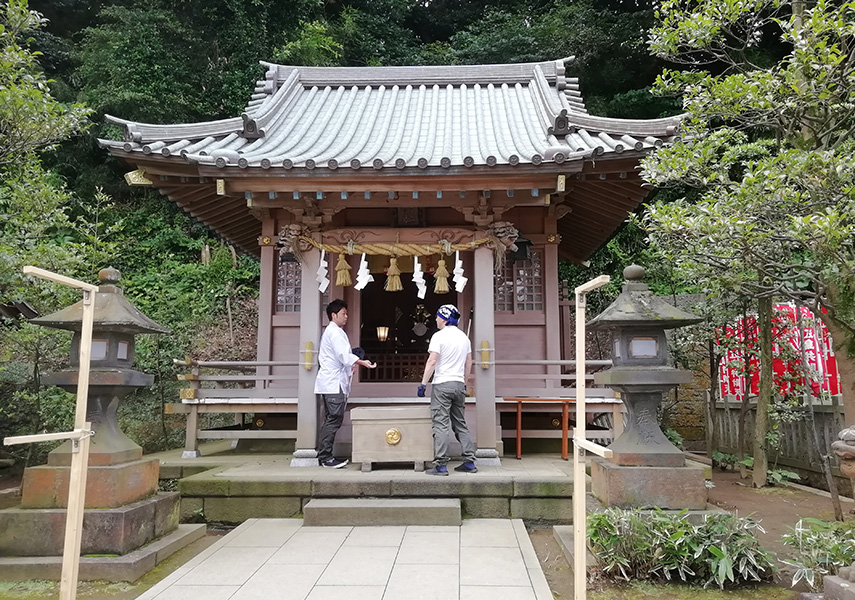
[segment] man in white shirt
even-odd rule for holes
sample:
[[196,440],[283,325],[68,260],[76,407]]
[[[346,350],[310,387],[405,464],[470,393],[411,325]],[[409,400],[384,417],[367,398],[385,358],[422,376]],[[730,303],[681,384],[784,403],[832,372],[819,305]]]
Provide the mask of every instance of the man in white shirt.
[[348,460],[333,457],[333,447],[336,434],[342,423],[350,388],[351,378],[356,365],[374,369],[376,364],[358,357],[352,353],[351,344],[343,328],[348,321],[347,305],[343,300],[335,299],[327,305],[326,312],[330,322],[324,331],[320,341],[318,359],[320,365],[315,385],[314,392],[321,395],[325,411],[325,417],[320,429],[318,439],[318,456],[321,466],[329,468],[342,468],[348,464]]
[[434,468],[425,472],[430,475],[447,476],[448,450],[449,438],[452,431],[461,444],[464,462],[454,469],[459,472],[474,473],[478,471],[475,465],[475,446],[465,421],[465,390],[466,378],[471,371],[472,363],[471,345],[468,337],[457,326],[460,314],[452,304],[445,304],[438,309],[436,319],[438,330],[431,338],[428,349],[429,353],[421,383],[416,394],[420,397],[424,397],[427,383],[433,375],[431,394],[431,411],[435,453]]

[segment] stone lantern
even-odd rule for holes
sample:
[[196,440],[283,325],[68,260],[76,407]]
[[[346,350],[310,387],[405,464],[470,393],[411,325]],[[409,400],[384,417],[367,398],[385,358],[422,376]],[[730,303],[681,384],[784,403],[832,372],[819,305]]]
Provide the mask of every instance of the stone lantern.
[[[683,453],[668,440],[658,424],[657,415],[664,394],[680,384],[690,382],[691,374],[672,367],[667,345],[666,330],[701,322],[699,317],[670,305],[652,293],[642,280],[645,272],[641,266],[631,265],[624,270],[625,283],[619,297],[599,315],[588,323],[590,330],[610,330],[613,334],[613,368],[595,375],[594,381],[620,392],[627,411],[627,420],[623,434],[611,444],[612,457],[609,461],[594,459],[601,468],[592,467],[592,487],[596,488],[594,471],[600,471],[600,484],[608,480],[610,490],[599,490],[614,501],[616,494],[622,499],[606,504],[624,506],[658,506],[662,508],[704,508],[705,492],[700,506],[689,506],[679,500],[655,498],[675,487],[657,476],[678,473],[686,464]],[[652,498],[637,493],[642,487],[654,491],[661,486],[667,486]],[[659,482],[652,486],[634,481],[640,478]],[[698,504],[700,497],[696,494],[690,504]],[[699,490],[704,491],[702,470]]]
[[[144,315],[127,301],[117,285],[121,276],[116,269],[108,268],[99,272],[100,285],[94,296],[94,317],[89,390],[86,417],[93,430],[87,472],[81,550],[83,554],[105,555],[80,564],[80,578],[133,581],[171,553],[204,534],[198,526],[178,525],[180,496],[175,492],[158,492],[159,462],[156,458],[144,458],[140,447],[121,431],[117,422],[117,411],[121,399],[132,391],[153,384],[153,376],[132,369],[135,352],[134,335],[141,333],[164,333],[168,331]],[[71,442],[67,441],[49,454],[47,465],[26,468],[22,481],[20,506],[0,510],[0,579],[56,578],[64,542],[64,530],[71,462]],[[73,331],[71,357],[72,370],[49,374],[42,379],[43,383],[75,392],[79,381],[79,354],[83,306],[81,301],[60,311],[31,321],[39,325]]]
[[[89,465],[108,465],[128,462],[142,458],[142,449],[119,429],[117,421],[117,409],[122,398],[135,389],[152,386],[153,376],[132,369],[135,356],[135,334],[150,333],[162,334],[168,331],[147,317],[126,300],[121,289],[116,285],[120,280],[120,271],[108,267],[99,272],[99,289],[95,296],[95,302],[87,418],[96,434],[91,440]],[[54,385],[72,393],[76,391],[79,375],[79,351],[83,305],[79,302],[55,313],[30,320],[34,324],[73,331],[70,354],[72,370],[48,374],[41,379],[45,385]],[[49,464],[70,465],[71,442],[68,441],[49,454]]]

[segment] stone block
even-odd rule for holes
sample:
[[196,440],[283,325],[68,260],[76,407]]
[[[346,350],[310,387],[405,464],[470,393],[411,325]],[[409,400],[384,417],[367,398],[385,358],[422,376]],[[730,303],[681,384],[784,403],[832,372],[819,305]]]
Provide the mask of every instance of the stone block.
[[181,479],[178,485],[179,492],[183,495],[192,496],[230,496],[230,484],[229,478],[217,477],[214,475],[226,469],[224,467],[217,469],[212,469],[202,473]]
[[826,600],[855,600],[855,584],[837,576],[826,576],[823,578],[824,592]]
[[323,479],[312,481],[312,490],[308,493],[301,495],[320,497],[387,497],[391,495],[392,482],[388,480],[369,480],[363,477],[352,479]]
[[179,521],[183,523],[190,522],[195,522],[199,520],[200,516],[203,512],[203,506],[204,500],[200,497],[181,497],[180,504]]
[[511,478],[491,476],[479,474],[475,475],[455,473],[449,477],[429,477],[400,478],[391,480],[391,494],[395,496],[434,497],[500,496],[509,497],[513,495],[513,482]]
[[175,530],[179,524],[180,502],[180,496],[177,492],[168,493],[170,497],[169,502],[160,502],[155,504],[155,512],[153,524],[154,526],[154,537],[159,538]]
[[205,520],[209,522],[241,523],[251,518],[290,518],[299,516],[301,512],[301,499],[296,497],[271,498],[267,497],[205,497],[203,507]]
[[460,499],[463,513],[467,518],[494,518],[505,519],[510,518],[510,499],[506,497],[465,497]]
[[[124,556],[112,557],[84,557],[80,559],[79,580],[84,581],[134,582],[173,553],[205,535],[205,525],[182,525],[179,529]],[[47,556],[45,557],[20,557],[0,558],[0,581],[47,580],[60,580],[62,556]]]
[[592,492],[605,506],[627,508],[695,509],[700,510],[706,508],[707,492],[705,485],[705,470],[703,466],[690,464],[682,467],[650,467],[620,466],[595,456],[591,461]]
[[515,479],[513,483],[513,493],[514,497],[565,497],[572,498],[574,485],[573,481],[566,477],[553,477],[549,478]]
[[687,458],[687,465],[693,466],[700,467],[704,469],[704,479],[712,479],[712,466],[701,462],[691,460],[691,459]]
[[516,518],[539,521],[564,522],[572,521],[573,508],[572,503],[572,498],[511,498],[510,504],[511,512],[511,518]]
[[[553,527],[553,536],[560,546],[566,561],[570,568],[574,570],[575,564],[575,550],[574,537],[575,533],[573,525],[557,525]],[[585,564],[586,570],[592,570],[596,568],[597,564],[597,560],[586,544],[586,562]]]
[[161,464],[159,471],[159,480],[170,479],[180,479],[182,476],[182,466],[173,464],[171,465],[165,465]]
[[[175,493],[161,493],[154,497],[118,508],[95,510],[87,509],[84,513],[81,546],[81,554],[111,554],[124,555],[175,529],[177,522],[179,495]],[[0,511],[0,556],[13,556],[17,557],[62,555],[64,544],[66,510],[57,508],[41,509],[12,508]]]
[[[105,466],[89,466],[87,473],[85,508],[114,508],[134,502],[153,495],[157,490],[159,467],[159,461],[155,459],[145,459],[122,464]],[[22,482],[22,496],[21,507],[26,508],[61,508],[67,506],[70,467],[46,465],[25,469]]]
[[307,496],[312,494],[312,481],[280,480],[278,481],[270,480],[243,478],[233,480],[229,488],[229,495],[233,497],[240,496],[258,497],[265,496]]
[[307,503],[304,508],[304,523],[308,526],[338,526],[342,525],[359,526],[441,525],[459,526],[461,522],[461,502],[455,499],[365,498],[331,499],[316,499]]

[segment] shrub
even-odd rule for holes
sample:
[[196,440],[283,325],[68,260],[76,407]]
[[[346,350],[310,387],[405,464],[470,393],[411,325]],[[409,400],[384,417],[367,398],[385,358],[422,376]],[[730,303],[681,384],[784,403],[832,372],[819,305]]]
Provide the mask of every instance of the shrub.
[[793,587],[803,579],[814,592],[822,588],[822,576],[829,574],[834,575],[843,567],[855,563],[855,523],[827,522],[816,519],[806,518],[798,521],[792,533],[783,535],[782,542],[796,549],[798,553],[792,560],[784,560],[780,562],[796,568],[792,578]]
[[684,450],[684,439],[680,433],[675,430],[671,428],[664,429],[664,434],[670,442],[680,450]]
[[711,459],[714,465],[715,466],[724,471],[725,470],[733,469],[738,461],[738,457],[735,455],[727,453],[723,453],[717,450],[714,450],[711,455]]
[[723,589],[728,584],[736,585],[767,580],[774,572],[772,555],[760,546],[754,531],[763,529],[752,519],[736,517],[726,513],[706,516],[701,524],[695,525],[688,521],[688,512],[672,513],[656,510],[648,512],[610,508],[603,512],[590,515],[588,521],[590,546],[604,574],[613,579],[651,579],[668,581],[679,578],[683,582],[707,586],[714,583]]

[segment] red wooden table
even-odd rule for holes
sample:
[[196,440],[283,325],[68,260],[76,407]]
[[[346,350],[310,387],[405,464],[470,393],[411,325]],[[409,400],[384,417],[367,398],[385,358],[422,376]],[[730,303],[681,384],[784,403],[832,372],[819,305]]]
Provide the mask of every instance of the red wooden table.
[[[523,404],[527,402],[534,403],[562,403],[562,416],[561,455],[563,460],[568,460],[569,452],[569,406],[575,403],[575,398],[569,397],[526,397],[503,397],[504,401],[516,403],[516,458],[521,459],[522,418]],[[586,400],[586,413],[603,413],[606,406],[613,416],[613,434],[616,439],[623,430],[623,421],[622,412],[623,404],[620,399],[612,398],[591,398]]]

